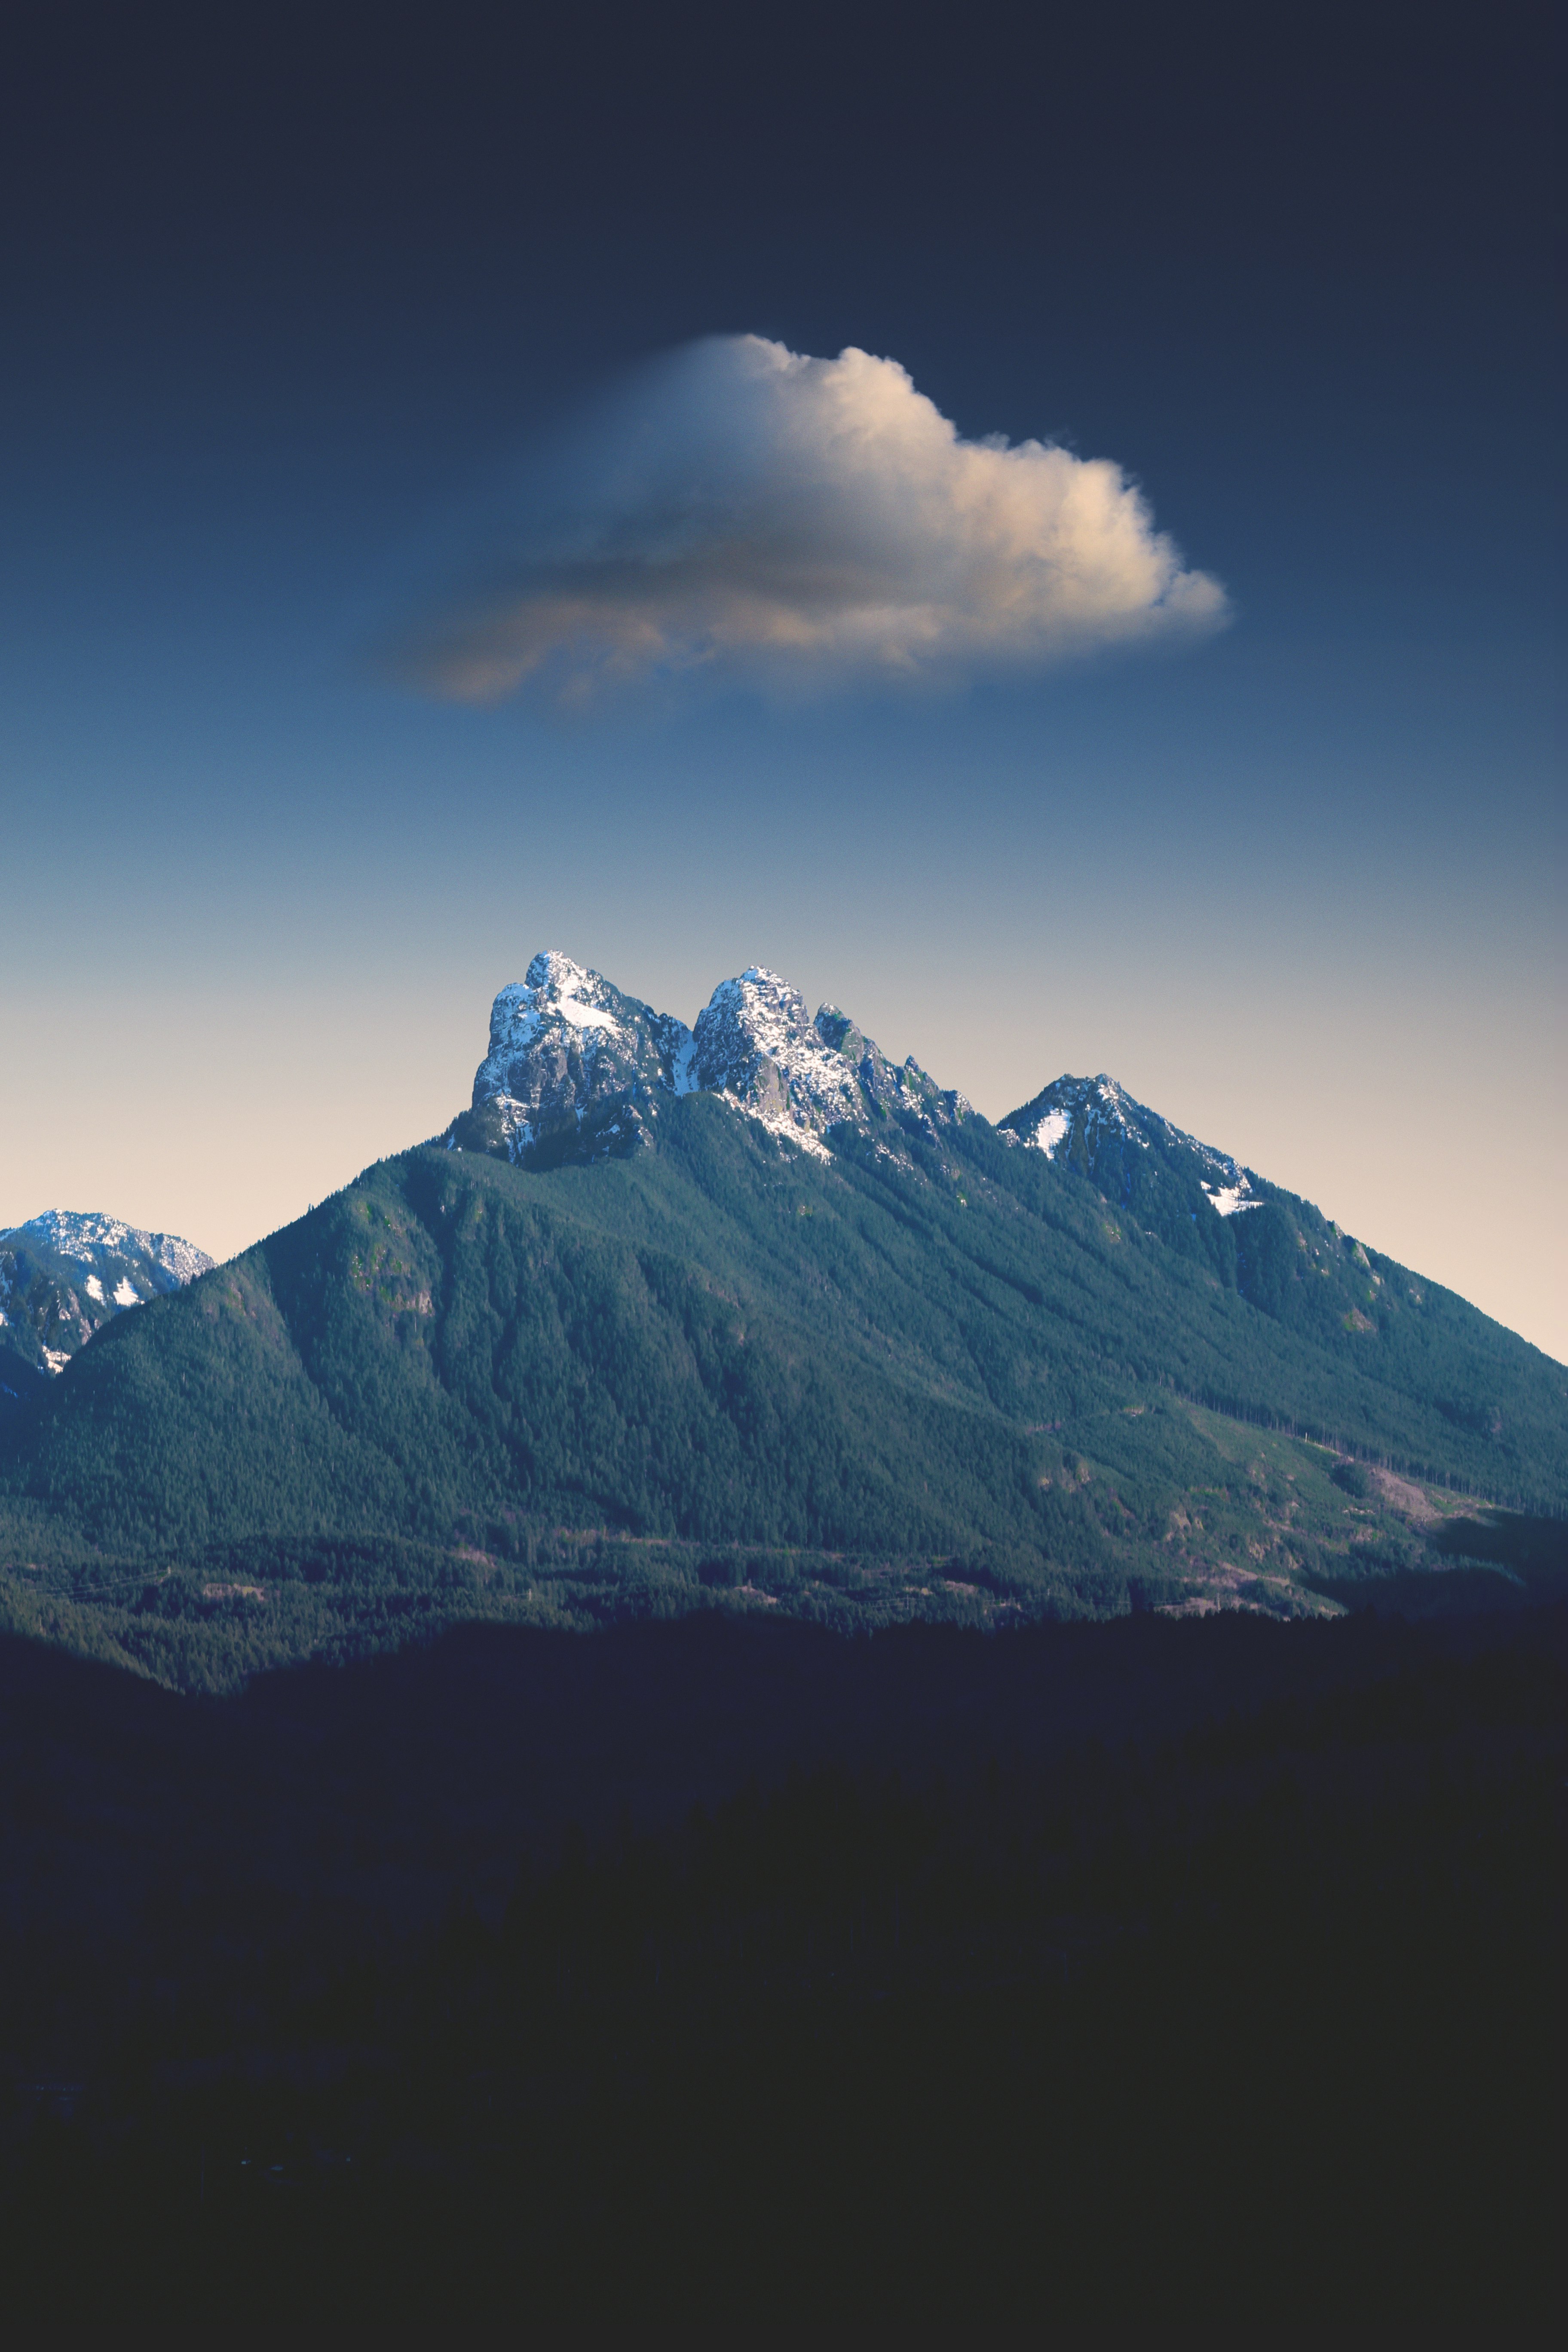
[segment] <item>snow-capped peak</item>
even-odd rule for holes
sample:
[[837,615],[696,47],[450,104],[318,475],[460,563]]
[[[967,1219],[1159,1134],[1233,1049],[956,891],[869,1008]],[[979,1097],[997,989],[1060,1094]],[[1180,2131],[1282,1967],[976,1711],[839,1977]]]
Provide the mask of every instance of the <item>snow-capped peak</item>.
[[690,1055],[690,1032],[555,950],[534,955],[522,980],[499,991],[491,1010],[489,1050],[475,1076],[471,1112],[447,1132],[449,1145],[505,1150],[512,1159],[536,1158],[541,1150],[580,1157],[629,1149],[645,1137],[646,1105],[657,1089],[681,1091]]
[[941,1090],[910,1057],[900,1066],[892,1065],[838,1007],[826,1003],[808,1020],[804,997],[778,974],[758,965],[718,987],[695,1025],[693,1071],[702,1087],[725,1095],[760,1122],[813,1152],[826,1157],[825,1137],[834,1127],[873,1129],[898,1114],[908,1114],[927,1129],[967,1117],[970,1108],[961,1096]]
[[547,1029],[558,1025],[577,1033],[583,1051],[591,1055],[602,1041],[598,1032],[618,1036],[621,1027],[609,1001],[614,993],[599,974],[584,969],[558,951],[546,951],[532,958],[524,981],[503,987],[495,998],[491,1012],[489,1053],[476,1082],[491,1090],[491,1080],[504,1081],[509,1060],[530,1051]]
[[118,1312],[181,1287],[212,1267],[215,1260],[181,1236],[141,1229],[102,1213],[49,1210],[0,1234],[0,1387],[5,1387],[5,1372],[58,1373],[92,1333]]
[[700,1088],[725,1095],[766,1126],[826,1157],[822,1136],[830,1126],[860,1117],[863,1104],[853,1066],[825,1043],[808,1014],[805,999],[778,974],[755,965],[732,980],[721,982],[694,1026],[690,1073]]
[[92,1267],[100,1257],[137,1257],[148,1260],[173,1279],[162,1288],[183,1286],[216,1263],[207,1254],[178,1235],[136,1228],[103,1213],[48,1211],[0,1236],[0,1246],[26,1240],[56,1255]]
[[472,1109],[447,1132],[448,1145],[498,1150],[535,1165],[558,1157],[617,1156],[652,1139],[660,1098],[703,1091],[721,1094],[759,1122],[813,1153],[826,1155],[827,1130],[847,1123],[863,1128],[900,1110],[929,1123],[964,1116],[963,1098],[943,1094],[911,1059],[896,1070],[836,1007],[824,1006],[813,1021],[803,997],[780,974],[758,964],[719,984],[693,1028],[628,996],[555,950],[534,956],[524,981],[500,991],[492,1010],[489,1054],[476,1075]]

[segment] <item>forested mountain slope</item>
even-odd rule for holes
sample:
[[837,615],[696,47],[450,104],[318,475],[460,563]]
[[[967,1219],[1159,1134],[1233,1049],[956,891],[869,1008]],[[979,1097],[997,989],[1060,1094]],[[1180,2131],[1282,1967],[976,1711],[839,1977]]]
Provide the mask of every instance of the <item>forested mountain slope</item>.
[[[939,1551],[978,1538],[1049,1544],[1060,1495],[1064,1435],[1152,1490],[1165,1475],[1173,1423],[1147,1409],[1183,1397],[1300,1431],[1503,1500],[1568,1502],[1561,1369],[1447,1293],[1386,1267],[1360,1329],[1317,1305],[1339,1282],[1291,1273],[1304,1297],[1271,1313],[1105,1204],[1094,1188],[972,1119],[890,1157],[854,1137],[826,1163],[790,1150],[725,1104],[698,1095],[668,1106],[660,1150],[628,1160],[534,1172],[484,1157],[424,1149],[379,1166],[308,1216],[190,1287],[104,1329],[8,1436],[2,1490],[12,1505],[40,1504],[93,1544],[184,1549],[264,1530],[393,1529],[443,1538],[463,1509],[527,1513],[708,1539]],[[1308,1257],[1279,1200],[1265,1211],[1297,1259]]]
[[1445,1546],[1500,1564],[1490,1535],[1457,1530],[1467,1496],[1549,1517],[1568,1506],[1568,1374],[1534,1349],[1100,1081],[1064,1079],[994,1129],[909,1062],[897,1067],[831,1006],[810,1022],[796,993],[760,969],[721,987],[690,1032],[554,956],[500,997],[472,1108],[440,1140],[376,1166],[307,1216],[181,1291],[112,1319],[0,1427],[0,1616],[200,1681],[226,1641],[229,1667],[331,1648],[369,1612],[499,1611],[549,1621],[689,1605],[711,1587],[824,1618],[1110,1612],[1133,1605],[1321,1610],[1371,1574],[1399,1575]]

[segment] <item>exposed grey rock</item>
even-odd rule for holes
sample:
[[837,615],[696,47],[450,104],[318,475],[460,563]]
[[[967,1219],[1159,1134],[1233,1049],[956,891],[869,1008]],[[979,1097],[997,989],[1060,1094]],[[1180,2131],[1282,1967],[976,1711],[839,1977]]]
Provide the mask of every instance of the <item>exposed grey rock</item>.
[[564,1159],[616,1156],[647,1142],[649,1104],[655,1094],[686,1092],[692,1035],[684,1024],[661,1014],[555,950],[534,956],[523,982],[501,989],[492,1006],[489,1051],[476,1074],[471,1108],[454,1121],[444,1139],[451,1148],[488,1150],[536,1167]]

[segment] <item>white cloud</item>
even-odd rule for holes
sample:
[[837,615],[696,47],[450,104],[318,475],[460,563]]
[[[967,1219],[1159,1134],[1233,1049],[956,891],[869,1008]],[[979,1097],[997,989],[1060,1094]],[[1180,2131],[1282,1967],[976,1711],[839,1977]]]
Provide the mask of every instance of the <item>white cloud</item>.
[[528,686],[575,700],[612,683],[705,670],[789,688],[1027,667],[1127,641],[1212,630],[1227,616],[1224,590],[1206,574],[1189,570],[1117,465],[1037,442],[965,441],[897,362],[850,347],[834,361],[805,357],[755,335],[706,340],[665,361],[531,475],[527,516],[487,578],[403,635],[396,659],[403,675],[446,697],[492,701]]

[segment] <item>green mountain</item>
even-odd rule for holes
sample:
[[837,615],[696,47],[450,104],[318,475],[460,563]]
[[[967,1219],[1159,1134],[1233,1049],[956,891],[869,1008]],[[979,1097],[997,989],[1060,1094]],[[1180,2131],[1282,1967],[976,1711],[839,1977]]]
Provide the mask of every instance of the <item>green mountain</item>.
[[309,1215],[182,1290],[111,1321],[0,1433],[0,1556],[11,1619],[194,1681],[459,1612],[564,1618],[685,1606],[703,1596],[858,1622],[913,1612],[978,1617],[1241,1605],[1288,1614],[1337,1606],[1369,1577],[1409,1575],[1449,1551],[1490,1558],[1471,1496],[1548,1518],[1568,1506],[1568,1373],[1458,1298],[1341,1234],[1311,1207],[1170,1128],[1105,1081],[1065,1081],[995,1129],[910,1064],[896,1069],[833,1007],[816,1020],[773,974],[744,974],[688,1033],[555,957],[499,1002],[473,1106],[441,1139],[376,1166]]

